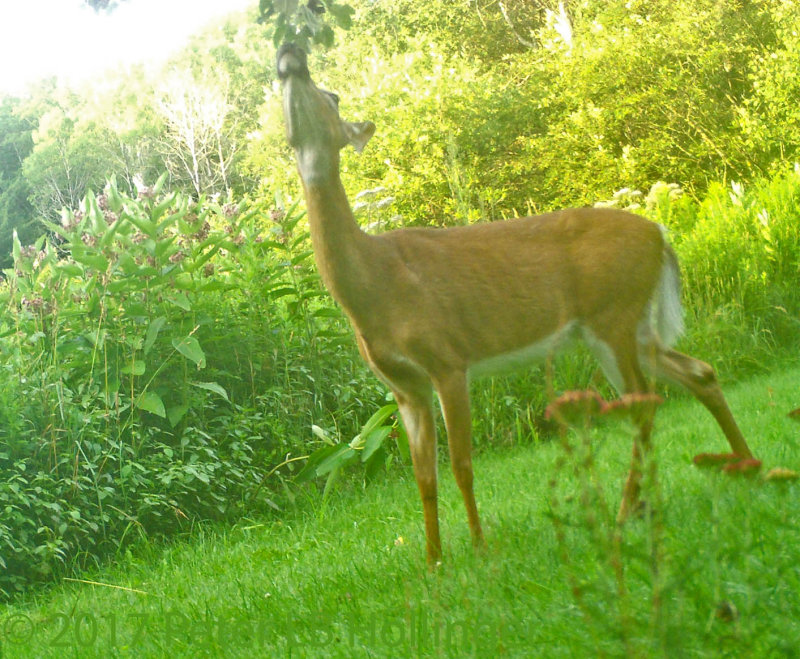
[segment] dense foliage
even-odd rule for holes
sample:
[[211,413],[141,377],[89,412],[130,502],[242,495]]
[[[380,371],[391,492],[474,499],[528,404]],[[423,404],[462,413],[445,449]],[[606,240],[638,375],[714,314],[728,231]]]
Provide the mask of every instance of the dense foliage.
[[[44,82],[24,97],[0,103],[0,258],[6,268],[0,303],[0,595],[8,596],[36,580],[98,563],[134,538],[179,532],[199,520],[233,518],[253,509],[282,506],[293,494],[280,486],[292,467],[306,466],[303,475],[334,477],[343,465],[363,460],[369,476],[404,451],[384,388],[358,359],[348,328],[315,275],[293,160],[285,142],[274,60],[275,21],[258,22],[255,8],[202,34],[155,79],[136,69],[77,91]],[[800,176],[794,164],[800,139],[800,110],[797,105],[800,10],[789,0],[612,1],[423,3],[418,0],[353,0],[353,28],[338,34],[336,47],[312,56],[315,80],[340,94],[345,118],[375,120],[379,132],[364,155],[344,154],[342,173],[363,225],[379,232],[396,226],[484,222],[565,205],[609,203],[644,213],[668,226],[684,266],[690,346],[729,375],[751,370],[800,348],[800,229]],[[539,373],[474,386],[477,443],[537,432],[545,395]],[[557,385],[586,383],[594,367],[582,357],[566,360]],[[334,23],[349,24],[351,13],[342,11]]]
[[[65,212],[62,224],[50,226],[51,236],[24,248],[15,240],[14,263],[1,296],[5,312],[0,328],[3,391],[0,409],[0,503],[5,513],[0,521],[0,589],[7,592],[63,563],[84,565],[117,548],[125,537],[173,532],[198,519],[216,519],[275,503],[263,486],[270,468],[301,448],[304,431],[335,407],[339,424],[347,425],[347,408],[372,410],[382,395],[374,384],[362,381],[363,367],[351,357],[339,312],[318,302],[322,294],[310,270],[307,235],[296,228],[302,215],[294,209],[272,211],[268,225],[254,219],[261,209],[193,202],[179,193],[158,194],[163,179],[134,198],[121,194],[113,181],[101,196],[87,195],[80,212]],[[373,399],[347,401],[351,391]],[[336,381],[347,393],[318,384]]]

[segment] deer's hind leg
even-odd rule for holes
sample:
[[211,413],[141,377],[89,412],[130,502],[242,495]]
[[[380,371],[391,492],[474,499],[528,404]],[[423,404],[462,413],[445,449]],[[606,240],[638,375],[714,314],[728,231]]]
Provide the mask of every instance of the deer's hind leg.
[[[649,392],[650,388],[642,370],[639,353],[639,348],[635,331],[624,331],[610,332],[602,339],[594,332],[585,328],[583,337],[599,361],[608,380],[621,393],[628,394]],[[617,518],[618,523],[623,523],[638,506],[641,487],[643,460],[650,448],[653,422],[653,411],[641,410],[633,420],[638,427],[638,434],[633,443],[630,467],[623,490],[623,494]]]
[[657,345],[654,352],[654,371],[656,376],[681,385],[691,393],[711,412],[728,440],[733,453],[744,458],[752,458],[753,455],[732,414],[719,384],[714,370],[709,364],[674,350]]

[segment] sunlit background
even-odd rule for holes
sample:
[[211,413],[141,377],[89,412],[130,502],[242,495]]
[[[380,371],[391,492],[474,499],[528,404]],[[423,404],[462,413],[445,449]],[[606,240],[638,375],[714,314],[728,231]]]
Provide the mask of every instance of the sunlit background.
[[183,45],[191,34],[217,18],[254,4],[253,0],[127,0],[110,12],[96,12],[81,0],[27,0],[23,2],[0,2],[0,93],[21,94],[33,82],[53,75],[66,82],[75,83],[118,67],[139,63],[147,64],[161,61]]

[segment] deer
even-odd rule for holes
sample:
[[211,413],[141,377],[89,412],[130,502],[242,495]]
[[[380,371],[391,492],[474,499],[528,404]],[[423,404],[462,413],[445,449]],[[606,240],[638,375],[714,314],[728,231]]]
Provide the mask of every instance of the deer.
[[[294,152],[304,192],[313,251],[322,283],[350,320],[360,354],[374,373],[391,390],[408,437],[413,469],[423,507],[427,563],[434,568],[442,559],[437,496],[437,445],[433,392],[438,398],[446,432],[452,471],[463,498],[473,545],[481,551],[486,545],[474,494],[469,383],[472,377],[502,373],[546,358],[570,335],[583,337],[610,383],[620,393],[646,392],[652,379],[682,385],[712,413],[737,458],[752,459],[752,454],[731,412],[711,365],[672,349],[684,328],[679,264],[662,226],[636,214],[612,208],[573,208],[534,216],[448,227],[404,227],[373,235],[362,230],[354,217],[340,175],[340,150],[349,145],[360,153],[377,130],[374,122],[349,122],[339,118],[339,96],[321,89],[312,80],[305,51],[290,43],[279,48],[277,59],[287,140]],[[649,447],[652,418],[639,418],[630,469],[625,483],[617,521],[623,523],[638,504],[643,457]]]

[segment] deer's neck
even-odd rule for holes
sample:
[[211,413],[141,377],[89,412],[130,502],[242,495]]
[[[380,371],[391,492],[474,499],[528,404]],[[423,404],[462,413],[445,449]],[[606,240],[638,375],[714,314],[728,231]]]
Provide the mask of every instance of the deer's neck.
[[360,228],[355,220],[343,187],[338,175],[327,177],[314,177],[304,181],[305,192],[312,243],[319,271],[326,288],[351,317],[359,317],[361,308],[369,304],[369,293],[370,281],[367,262],[371,239]]

